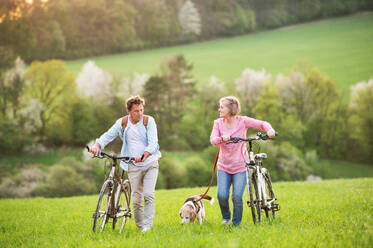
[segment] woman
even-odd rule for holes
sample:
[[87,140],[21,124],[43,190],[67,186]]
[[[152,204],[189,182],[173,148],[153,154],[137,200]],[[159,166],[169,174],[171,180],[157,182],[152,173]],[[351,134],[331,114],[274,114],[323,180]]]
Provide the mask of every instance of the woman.
[[[218,167],[217,178],[218,190],[217,195],[224,225],[230,224],[232,221],[234,226],[238,226],[242,220],[243,204],[242,198],[246,184],[246,174],[245,161],[249,160],[248,153],[244,142],[234,143],[227,144],[231,137],[237,137],[246,138],[246,133],[248,128],[252,128],[265,131],[270,138],[275,137],[275,131],[269,123],[244,116],[239,116],[240,108],[240,104],[238,98],[231,96],[220,98],[219,114],[220,118],[214,121],[214,126],[210,138],[211,145],[220,145],[220,151],[218,161]],[[233,217],[231,220],[231,213],[229,207],[229,195],[231,184],[232,186]]]

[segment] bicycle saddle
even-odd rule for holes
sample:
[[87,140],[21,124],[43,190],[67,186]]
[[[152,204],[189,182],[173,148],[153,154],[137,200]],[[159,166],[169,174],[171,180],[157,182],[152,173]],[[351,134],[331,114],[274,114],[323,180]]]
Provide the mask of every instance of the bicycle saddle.
[[266,159],[267,158],[267,154],[265,153],[257,153],[259,154],[255,154],[255,159]]

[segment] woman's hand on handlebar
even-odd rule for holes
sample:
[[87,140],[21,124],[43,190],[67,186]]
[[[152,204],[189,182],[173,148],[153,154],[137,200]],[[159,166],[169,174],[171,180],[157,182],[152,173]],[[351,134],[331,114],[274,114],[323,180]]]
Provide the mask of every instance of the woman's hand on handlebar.
[[270,138],[274,138],[276,135],[276,133],[274,129],[272,129],[267,132],[267,136]]
[[226,135],[223,135],[222,138],[222,142],[225,142],[230,141],[230,136]]
[[94,156],[98,156],[98,155],[100,152],[101,148],[100,144],[96,143],[91,147],[89,148],[89,152],[93,154]]

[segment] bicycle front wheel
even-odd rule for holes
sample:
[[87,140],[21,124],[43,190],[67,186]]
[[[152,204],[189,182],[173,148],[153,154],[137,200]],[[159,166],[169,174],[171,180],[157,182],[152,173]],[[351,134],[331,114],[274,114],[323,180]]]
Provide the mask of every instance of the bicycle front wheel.
[[109,185],[109,181],[106,181],[103,185],[101,189],[96,209],[92,217],[93,217],[94,221],[93,222],[93,232],[95,232],[97,228],[97,227],[101,229],[101,231],[103,231],[106,223],[107,223],[108,219],[108,211],[110,203],[110,196],[111,188]]
[[115,226],[118,219],[123,217],[123,220],[120,231],[121,232],[125,225],[128,217],[131,217],[130,200],[131,202],[131,189],[130,185],[129,180],[125,180],[117,190],[115,206],[116,206],[116,214],[115,218],[113,222],[113,229],[115,229]]
[[255,204],[254,202],[253,191],[253,175],[251,170],[249,168],[247,171],[247,184],[248,194],[249,198],[248,205],[251,209],[252,217],[254,224],[256,223]]
[[256,178],[255,177],[253,181],[255,193],[255,203],[254,205],[256,209],[257,215],[257,219],[258,223],[260,223],[262,219],[261,212],[261,203],[259,193],[260,195],[259,190],[258,179]]

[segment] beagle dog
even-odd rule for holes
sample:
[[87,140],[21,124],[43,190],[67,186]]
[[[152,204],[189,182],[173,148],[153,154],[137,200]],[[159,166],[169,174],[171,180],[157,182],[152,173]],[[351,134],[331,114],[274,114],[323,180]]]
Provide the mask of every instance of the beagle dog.
[[185,200],[184,204],[183,205],[180,210],[179,214],[181,218],[181,224],[187,224],[191,222],[193,223],[197,217],[200,224],[202,224],[204,219],[205,219],[205,212],[204,205],[203,205],[201,197],[203,196],[204,197],[202,198],[210,201],[210,204],[213,204],[214,200],[213,198],[207,195],[204,196],[202,194],[200,195],[196,195],[192,196]]

